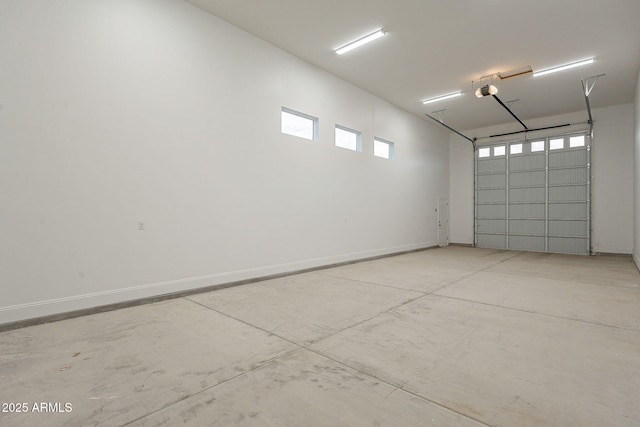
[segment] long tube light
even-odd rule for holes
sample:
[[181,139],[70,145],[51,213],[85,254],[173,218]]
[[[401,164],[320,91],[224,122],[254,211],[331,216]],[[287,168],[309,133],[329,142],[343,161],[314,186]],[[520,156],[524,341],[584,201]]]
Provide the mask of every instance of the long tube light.
[[347,44],[335,50],[338,55],[341,55],[359,47],[375,40],[386,35],[386,33],[382,29],[375,32],[365,36],[357,40]]
[[460,91],[452,93],[436,97],[425,100],[422,101],[423,104],[427,104],[443,100],[452,98],[457,97],[462,95],[462,91]]
[[567,64],[539,71],[533,73],[533,76],[536,77],[556,72],[562,71],[581,66],[590,64],[594,62],[594,57],[589,59],[585,60]]

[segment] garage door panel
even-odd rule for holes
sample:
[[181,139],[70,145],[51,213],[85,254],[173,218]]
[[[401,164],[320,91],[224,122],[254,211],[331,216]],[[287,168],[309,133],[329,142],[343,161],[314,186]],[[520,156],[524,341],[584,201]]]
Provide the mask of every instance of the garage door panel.
[[509,220],[509,233],[516,234],[521,234],[545,236],[545,220],[543,219],[541,220]]
[[487,248],[502,249],[506,249],[506,237],[507,236],[503,235],[478,234],[476,239],[476,243],[478,247]]
[[480,190],[480,188],[477,192],[477,199],[479,204],[504,203],[505,203],[506,199],[506,189]]
[[481,189],[501,187],[506,187],[506,173],[498,174],[479,175],[477,179],[477,187]]
[[586,238],[568,238],[548,237],[549,252],[563,253],[580,254],[589,254],[588,239]]
[[545,202],[545,188],[541,187],[535,188],[513,188],[509,189],[509,201],[514,203],[523,202]]
[[588,209],[587,206],[587,202],[581,203],[549,203],[549,218],[552,219],[575,218],[587,218]]
[[549,170],[549,185],[561,185],[582,184],[586,185],[587,181],[587,168],[570,168],[572,169],[567,169]]
[[565,236],[586,237],[588,232],[587,227],[587,220],[565,220],[561,221],[557,220],[549,220],[549,235],[561,236]]
[[530,172],[511,172],[509,175],[509,186],[513,187],[522,186],[544,186],[546,177],[545,171],[532,171]]
[[476,214],[478,219],[502,219],[506,218],[506,209],[504,205],[478,205]]
[[477,231],[480,233],[506,233],[506,220],[502,219],[477,219]]
[[478,174],[488,173],[495,172],[504,172],[506,169],[506,158],[498,158],[500,159],[482,160],[478,160]]
[[578,166],[585,166],[587,163],[587,150],[567,150],[565,151],[556,151],[558,152],[551,151],[549,154],[549,168],[562,168]]
[[581,185],[579,186],[572,186],[550,187],[549,190],[549,202],[572,201],[587,201],[587,185]]
[[509,249],[517,250],[536,251],[545,252],[545,240],[544,236],[536,237],[538,236],[527,236],[509,235]]
[[523,155],[511,158],[509,163],[510,171],[539,170],[545,170],[545,153],[539,154]]
[[508,211],[509,213],[509,218],[518,218],[545,219],[545,203],[538,203],[534,204],[532,203],[510,203]]

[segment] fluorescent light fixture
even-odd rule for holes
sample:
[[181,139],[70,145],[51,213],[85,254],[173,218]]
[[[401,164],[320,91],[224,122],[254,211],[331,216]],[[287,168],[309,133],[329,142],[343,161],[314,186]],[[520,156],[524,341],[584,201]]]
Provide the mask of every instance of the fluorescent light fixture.
[[581,66],[590,64],[594,62],[594,57],[589,59],[585,60],[567,64],[556,67],[551,68],[533,73],[533,76],[536,77],[556,72],[562,71]]
[[365,36],[340,48],[334,51],[339,55],[341,55],[359,47],[386,35],[386,33],[382,29],[375,32]]
[[436,97],[425,100],[422,101],[423,104],[427,104],[443,100],[452,98],[457,97],[462,95],[462,91],[460,91],[452,93]]

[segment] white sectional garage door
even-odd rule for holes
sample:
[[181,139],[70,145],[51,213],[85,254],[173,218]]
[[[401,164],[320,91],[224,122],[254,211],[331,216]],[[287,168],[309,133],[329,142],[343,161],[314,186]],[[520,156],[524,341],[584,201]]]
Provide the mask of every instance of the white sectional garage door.
[[477,147],[475,153],[475,238],[477,247],[560,253],[590,254],[590,138],[583,133]]

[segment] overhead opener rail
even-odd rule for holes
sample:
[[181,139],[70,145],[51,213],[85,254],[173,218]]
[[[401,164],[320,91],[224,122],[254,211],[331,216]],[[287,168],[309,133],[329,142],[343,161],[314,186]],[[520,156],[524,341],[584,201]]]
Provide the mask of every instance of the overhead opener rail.
[[499,99],[497,95],[493,94],[495,95],[491,95],[504,109],[508,111],[513,118],[514,118],[524,127],[525,131],[529,130],[527,126],[518,118],[512,110]]
[[[488,138],[492,138],[519,134],[524,133],[539,131],[585,124],[589,124],[589,134],[593,137],[593,120],[589,98],[590,94],[599,78],[606,75],[604,74],[597,75],[581,79],[588,116],[588,122],[572,123],[568,123],[557,125],[531,129],[526,126],[507,105],[500,100],[495,93],[492,94],[487,91],[481,92],[484,96],[489,95],[493,97],[503,108],[509,112],[511,116],[519,122],[523,126],[524,130],[499,134],[490,135]],[[471,142],[475,150],[476,142],[478,138],[470,138],[444,123],[443,116],[444,109],[432,112],[439,116],[437,118],[425,113],[426,116],[435,121],[454,133]],[[481,89],[489,88],[486,85]],[[511,104],[513,101],[509,101]]]

